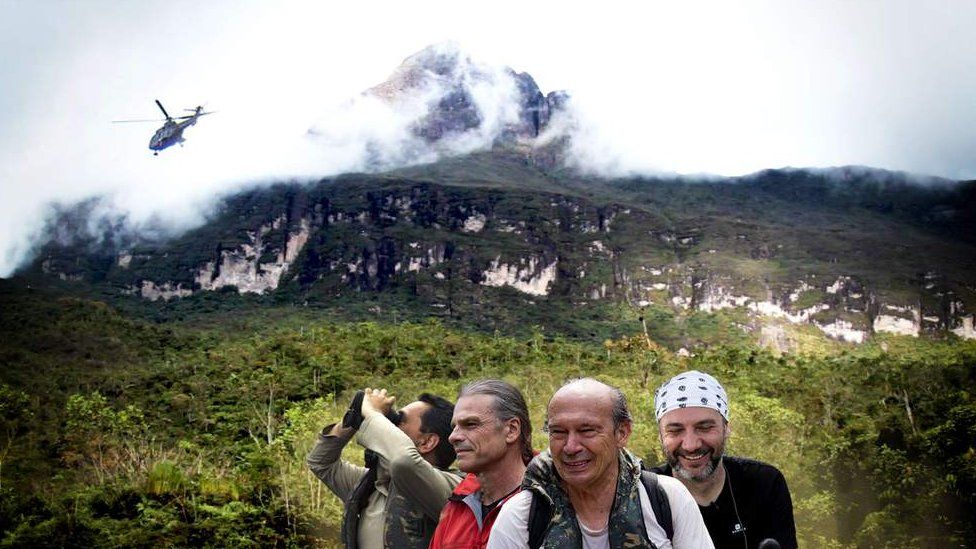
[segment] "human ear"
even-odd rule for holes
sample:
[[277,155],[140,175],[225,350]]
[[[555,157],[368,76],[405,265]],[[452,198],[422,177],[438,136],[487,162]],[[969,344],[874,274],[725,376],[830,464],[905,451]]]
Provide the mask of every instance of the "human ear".
[[618,446],[622,448],[625,446],[632,432],[632,423],[628,421],[622,421],[616,430],[616,437]]
[[519,438],[521,430],[521,421],[517,418],[511,418],[506,424],[506,432],[505,437],[506,443],[512,443],[516,442]]
[[417,445],[418,451],[422,454],[428,453],[434,450],[439,443],[440,437],[434,433],[429,433],[422,435],[421,439]]

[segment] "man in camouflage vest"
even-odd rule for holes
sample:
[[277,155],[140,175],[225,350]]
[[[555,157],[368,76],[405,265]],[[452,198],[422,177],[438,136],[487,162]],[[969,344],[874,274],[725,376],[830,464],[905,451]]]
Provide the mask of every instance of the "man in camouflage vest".
[[[461,481],[460,475],[447,470],[456,457],[449,440],[454,406],[448,400],[426,393],[397,412],[392,411],[393,398],[385,391],[366,388],[362,397],[357,396],[344,422],[326,426],[307,459],[310,470],[346,504],[341,536],[345,547],[368,549],[384,547],[398,549],[427,548],[436,526],[439,514],[455,486]],[[340,460],[341,452],[354,435],[367,452],[367,468]],[[354,404],[360,397],[363,401],[359,407]]]
[[[625,448],[632,429],[632,419],[621,390],[585,377],[563,385],[550,400],[547,411],[546,428],[549,435],[549,450],[536,457],[528,467],[523,484],[524,490],[512,498],[500,513],[489,540],[488,549],[523,549],[532,545],[559,549],[592,548],[713,548],[712,543],[693,498],[679,481],[666,477],[654,477],[657,484],[663,491],[671,517],[667,530],[654,515],[648,491],[643,480],[641,462]],[[530,535],[541,500],[550,511],[538,542]]]

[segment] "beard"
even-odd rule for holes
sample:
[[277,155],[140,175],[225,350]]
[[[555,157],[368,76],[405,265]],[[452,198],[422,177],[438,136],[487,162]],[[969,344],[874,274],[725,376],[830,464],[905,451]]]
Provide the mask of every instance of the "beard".
[[691,454],[683,450],[679,447],[672,452],[665,451],[665,456],[675,475],[687,480],[695,482],[701,482],[706,480],[714,474],[724,454],[725,440],[723,440],[717,447],[713,447],[703,444],[701,450],[694,452],[696,454],[703,450],[709,454],[707,464],[696,472],[684,468],[681,464],[679,457],[686,457]]

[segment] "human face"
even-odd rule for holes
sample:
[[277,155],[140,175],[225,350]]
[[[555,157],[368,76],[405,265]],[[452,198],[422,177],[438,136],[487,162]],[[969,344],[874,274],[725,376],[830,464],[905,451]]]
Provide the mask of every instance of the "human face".
[[430,404],[420,401],[415,401],[405,406],[400,410],[403,415],[399,427],[403,432],[409,436],[416,446],[420,447],[428,434],[422,432],[421,428],[423,415],[431,408]]
[[659,423],[659,431],[663,450],[667,460],[676,474],[687,480],[701,482],[710,478],[718,466],[724,453],[725,445],[729,432],[727,423],[719,412],[710,408],[698,407],[677,408],[664,414]]
[[518,429],[513,427],[512,422],[500,422],[494,411],[494,396],[477,394],[461,397],[456,403],[452,420],[453,429],[449,439],[457,454],[457,461],[459,469],[467,473],[481,473],[491,469],[494,464],[500,463],[508,450],[509,445],[514,444],[518,436]]
[[614,400],[606,387],[593,385],[561,389],[551,400],[547,411],[548,419],[549,447],[557,472],[571,489],[591,490],[608,485],[616,486],[619,452],[625,445],[631,431],[631,424],[626,422],[614,428],[612,414]]

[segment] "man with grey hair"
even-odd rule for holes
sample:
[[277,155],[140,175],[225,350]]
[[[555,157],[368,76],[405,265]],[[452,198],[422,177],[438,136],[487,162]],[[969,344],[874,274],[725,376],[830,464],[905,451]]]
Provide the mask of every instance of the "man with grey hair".
[[458,467],[467,475],[455,489],[441,513],[439,522],[431,543],[430,548],[484,547],[500,510],[513,495],[519,491],[527,463],[532,459],[531,426],[525,400],[518,388],[504,381],[490,379],[471,382],[460,391],[452,420],[453,430],[449,438],[456,452]]
[[661,442],[667,463],[653,470],[677,478],[688,488],[697,503],[713,541],[718,548],[751,548],[771,546],[769,540],[775,540],[782,549],[797,548],[796,533],[789,490],[783,474],[772,465],[749,459],[724,455],[725,447],[730,434],[728,397],[725,390],[713,376],[699,371],[690,371],[678,375],[663,384],[655,393],[655,409]]
[[522,491],[514,496],[500,513],[488,544],[488,549],[561,548],[607,549],[624,547],[697,549],[713,547],[694,500],[681,483],[674,479],[643,471],[641,461],[625,448],[632,430],[632,420],[624,395],[620,390],[589,377],[566,382],[554,395],[548,404],[546,426],[549,437],[549,450],[537,456],[527,468]]

